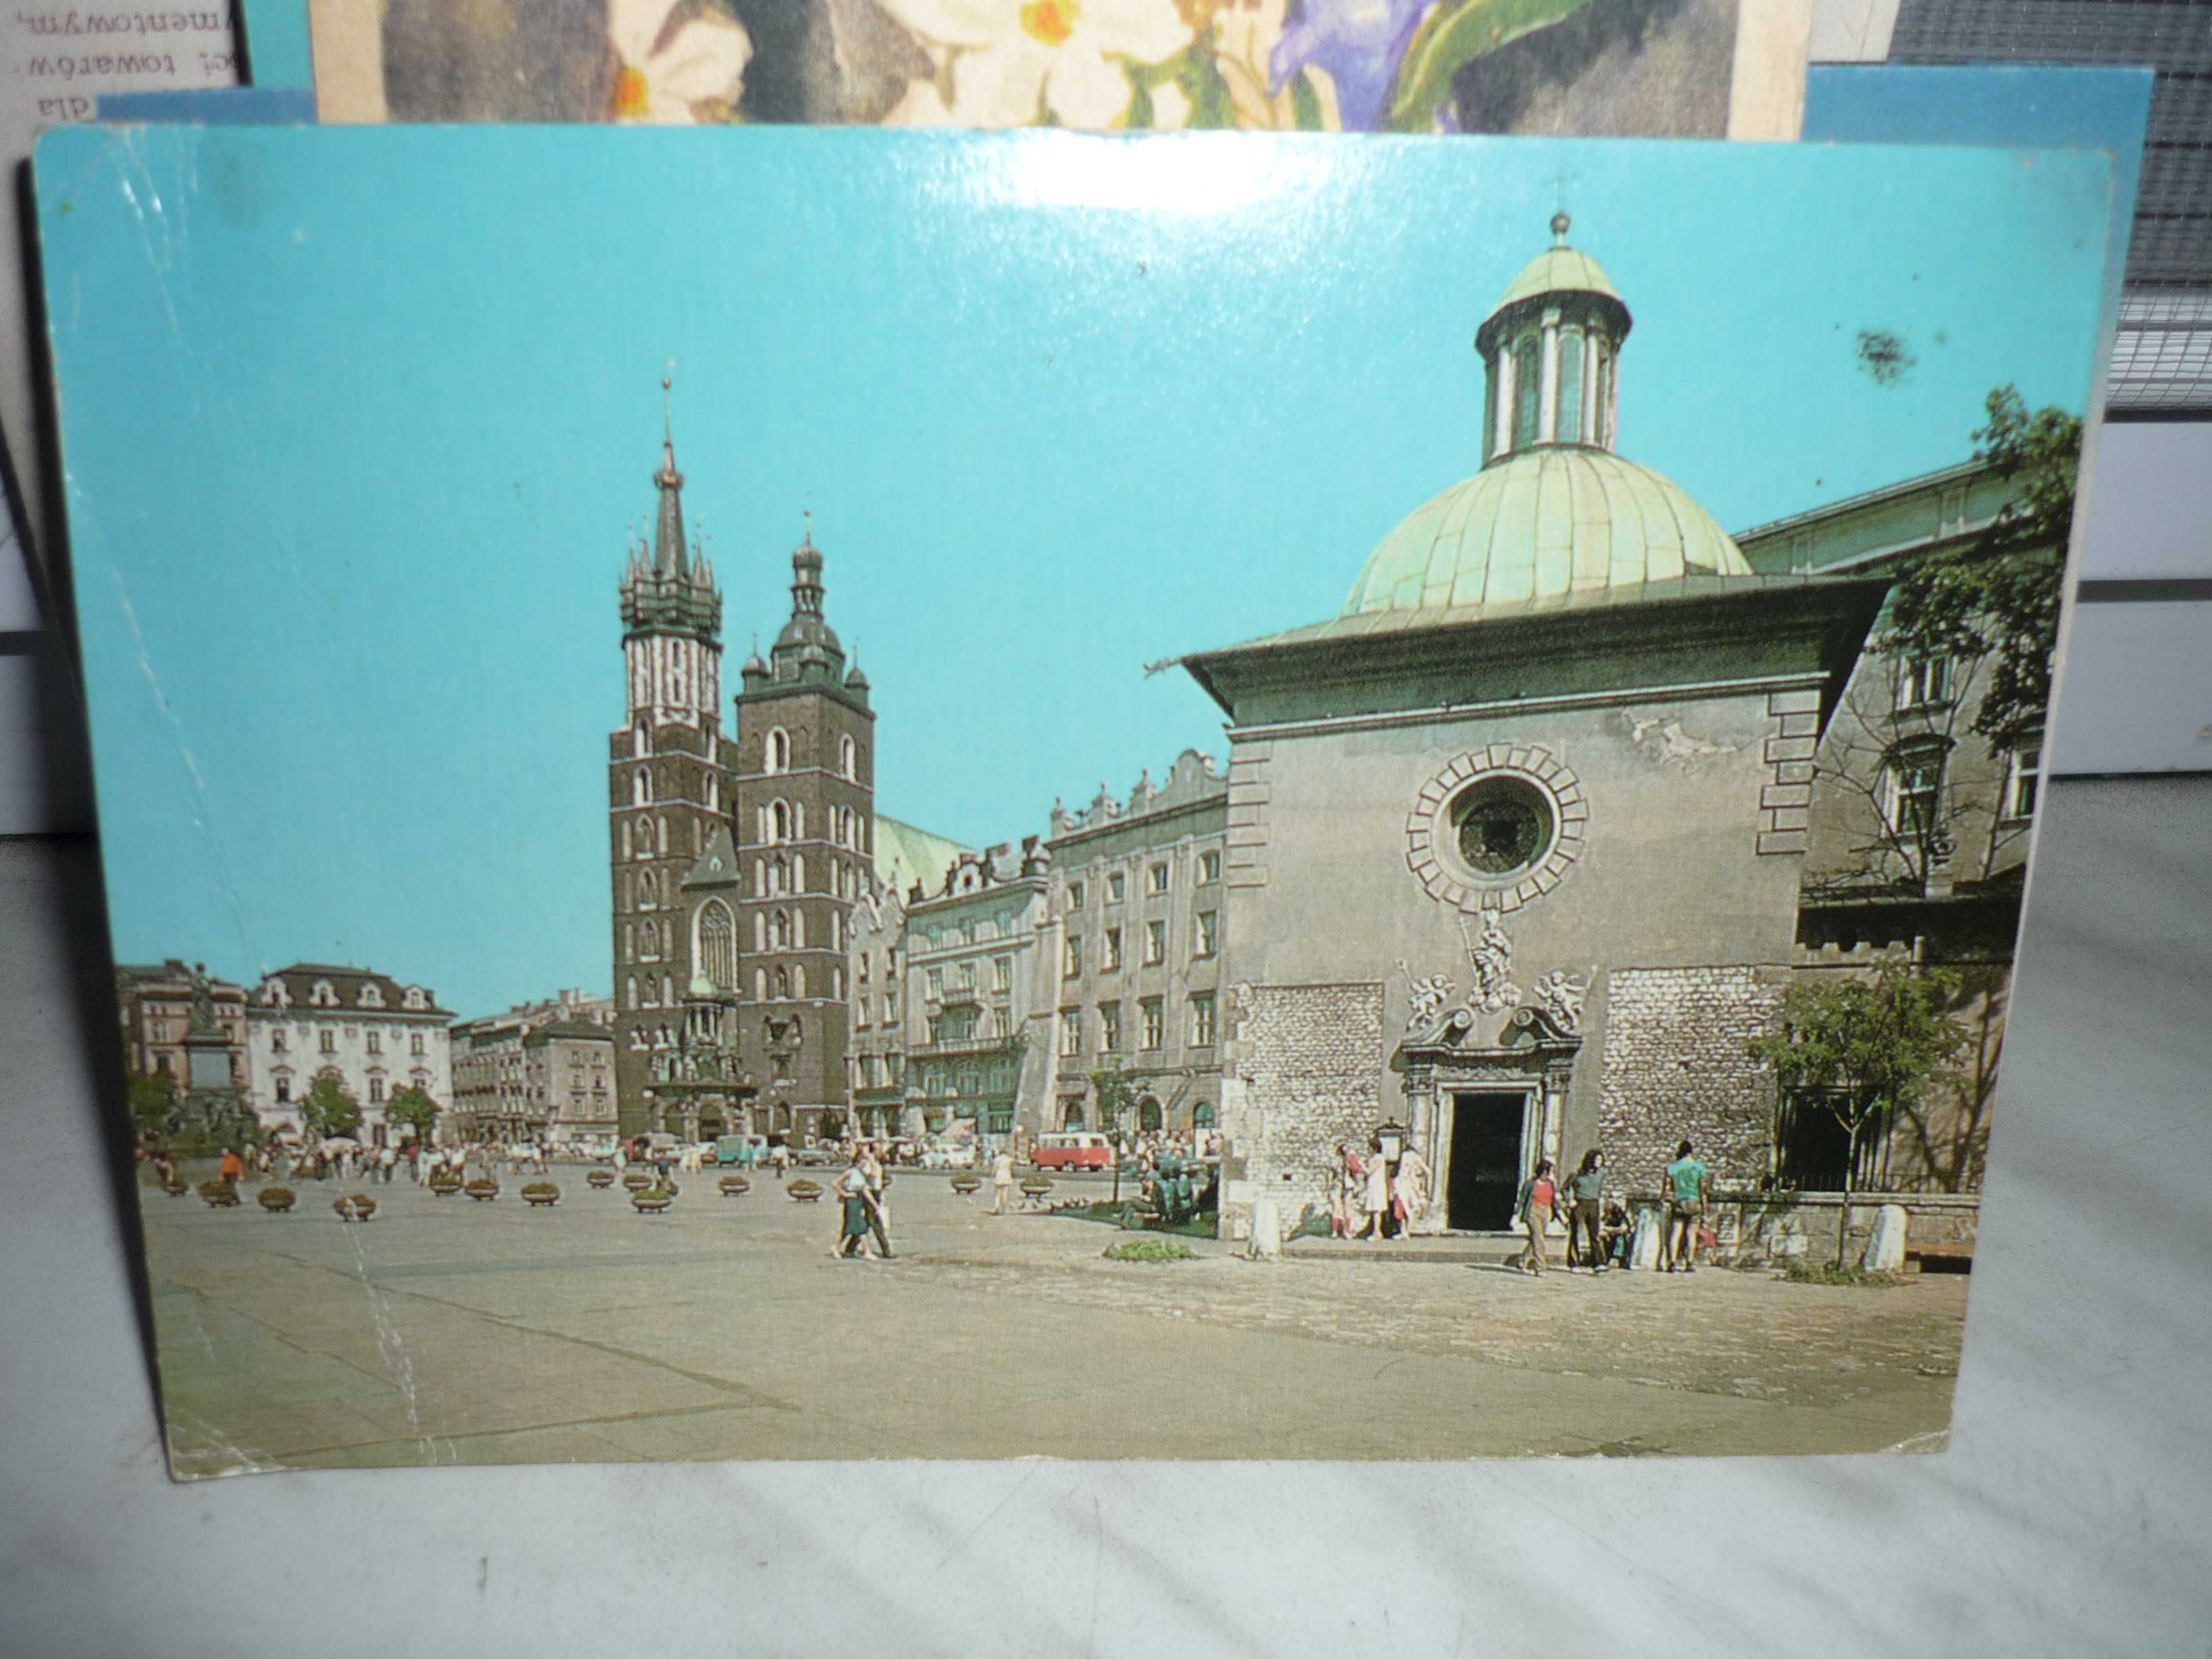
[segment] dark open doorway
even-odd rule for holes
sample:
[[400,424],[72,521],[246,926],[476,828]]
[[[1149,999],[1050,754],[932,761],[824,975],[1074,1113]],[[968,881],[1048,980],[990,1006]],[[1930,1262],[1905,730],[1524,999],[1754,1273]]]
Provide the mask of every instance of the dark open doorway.
[[1456,1231],[1509,1231],[1514,1224],[1513,1208],[1522,1170],[1522,1133],[1528,1097],[1519,1092],[1455,1092],[1447,1205],[1447,1224]]

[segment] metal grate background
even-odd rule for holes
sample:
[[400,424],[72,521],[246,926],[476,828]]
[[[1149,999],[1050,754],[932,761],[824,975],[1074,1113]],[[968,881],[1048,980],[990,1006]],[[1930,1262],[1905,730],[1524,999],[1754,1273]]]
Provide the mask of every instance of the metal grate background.
[[1900,0],[1889,52],[1892,62],[1939,64],[1997,61],[2149,65],[2157,71],[2108,398],[2113,412],[2159,416],[2212,416],[2212,0]]

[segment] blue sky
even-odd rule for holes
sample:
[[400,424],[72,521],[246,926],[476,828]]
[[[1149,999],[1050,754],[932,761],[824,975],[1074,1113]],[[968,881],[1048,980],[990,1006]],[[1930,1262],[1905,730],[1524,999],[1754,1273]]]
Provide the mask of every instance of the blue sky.
[[[1956,150],[1472,140],[986,137],[837,130],[239,129],[50,135],[38,167],[112,922],[120,958],[193,956],[235,977],[301,958],[349,961],[429,984],[464,1014],[608,977],[605,738],[623,714],[616,587],[629,529],[651,514],[664,366],[672,358],[677,454],[725,592],[727,671],[788,614],[789,553],[808,507],[827,558],[828,612],[876,687],[880,809],[974,843],[1042,831],[1048,809],[1223,741],[1218,712],[1181,673],[1144,676],[1145,662],[1334,615],[1366,553],[1407,511],[1477,466],[1480,374],[1471,337],[1561,200],[1635,314],[1621,369],[1621,453],[1670,476],[1734,530],[1962,459],[1990,386],[2079,409],[2086,400],[2109,177],[2102,157]],[[1856,361],[1861,329],[1901,336],[1914,366],[1885,387]]]

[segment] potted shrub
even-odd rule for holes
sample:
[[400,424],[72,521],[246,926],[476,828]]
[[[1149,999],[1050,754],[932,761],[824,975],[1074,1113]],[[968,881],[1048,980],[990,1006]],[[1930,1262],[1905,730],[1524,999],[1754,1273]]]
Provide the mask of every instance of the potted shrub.
[[981,1183],[981,1178],[972,1174],[962,1174],[953,1176],[950,1184],[954,1192],[963,1196],[971,1195],[980,1189]]
[[235,1188],[231,1182],[218,1179],[211,1179],[200,1184],[198,1190],[204,1202],[210,1207],[234,1207],[239,1202],[239,1195]]
[[378,1206],[377,1200],[365,1194],[354,1194],[341,1196],[333,1201],[332,1207],[343,1222],[366,1222],[371,1219]]
[[450,1170],[441,1170],[431,1176],[428,1183],[434,1195],[447,1196],[462,1191],[464,1183],[461,1176]]
[[805,1176],[788,1182],[785,1189],[787,1195],[797,1202],[817,1202],[824,1191],[820,1184]]
[[595,1189],[603,1189],[611,1186],[615,1179],[613,1171],[608,1169],[594,1168],[588,1172],[586,1177],[589,1185]]
[[463,1190],[475,1201],[489,1201],[495,1199],[500,1190],[499,1182],[488,1176],[481,1176],[465,1183]]
[[653,1185],[631,1190],[630,1197],[634,1206],[640,1213],[658,1213],[668,1208],[676,1194],[672,1188]]
[[550,1206],[558,1202],[560,1193],[557,1185],[550,1182],[540,1181],[526,1184],[520,1189],[527,1204],[532,1206]]
[[626,1189],[634,1193],[653,1187],[656,1184],[654,1177],[650,1174],[641,1170],[633,1170],[625,1173],[621,1179]]
[[721,1176],[718,1184],[720,1192],[725,1197],[743,1195],[750,1190],[750,1180],[740,1175],[732,1174]]
[[189,1192],[190,1188],[181,1176],[173,1174],[164,1185],[163,1189],[171,1197],[183,1197]]
[[272,1213],[287,1212],[295,1206],[295,1195],[289,1187],[274,1184],[263,1188],[258,1194],[258,1200],[264,1210]]

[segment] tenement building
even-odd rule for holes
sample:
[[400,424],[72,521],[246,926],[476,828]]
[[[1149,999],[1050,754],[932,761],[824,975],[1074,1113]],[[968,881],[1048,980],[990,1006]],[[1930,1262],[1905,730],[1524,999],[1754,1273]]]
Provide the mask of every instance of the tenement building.
[[371,1145],[397,1144],[405,1131],[386,1120],[386,1107],[398,1089],[418,1089],[441,1106],[452,1098],[448,1034],[453,1014],[438,1006],[432,990],[372,970],[336,964],[296,963],[265,976],[252,995],[247,1012],[249,1103],[263,1128],[305,1130],[300,1103],[318,1079],[328,1078],[343,1089],[362,1114],[359,1138]]
[[613,1075],[613,1001],[565,988],[549,1000],[515,1006],[503,1013],[456,1023],[451,1029],[452,1099],[436,1132],[440,1139],[543,1140],[560,1145],[615,1133],[617,1125]]
[[[195,990],[193,968],[173,957],[159,964],[119,964],[115,970],[125,1069],[132,1074],[150,1078],[167,1073],[180,1091],[193,1085],[186,1040],[191,1034]],[[224,1085],[244,1091],[247,1085],[246,992],[242,987],[218,980],[205,980],[216,1027],[225,1042],[228,1066]]]
[[[1188,750],[1175,761],[1163,786],[1141,777],[1125,805],[1103,788],[1079,815],[1054,807],[1049,846],[1054,909],[1060,931],[1053,1097],[1041,1127],[1057,1129],[1207,1132],[1217,1126],[1221,1072],[1219,1043],[1226,919],[1224,869],[1229,819],[1227,778],[1206,756]],[[1115,1121],[1102,1108],[1093,1076],[1119,1071],[1126,1081],[1127,1103]]]
[[1905,686],[1869,647],[1898,558],[1992,510],[1986,484],[1951,474],[1759,532],[1758,563],[1676,484],[1616,453],[1617,388],[1632,313],[1597,263],[1567,244],[1561,215],[1555,238],[1507,287],[1475,338],[1486,374],[1479,469],[1416,508],[1367,556],[1334,618],[1183,660],[1230,719],[1219,1026],[1225,1232],[1237,1234],[1264,1196],[1290,1221],[1322,1200],[1337,1145],[1388,1132],[1419,1151],[1433,1170],[1435,1199],[1414,1231],[1503,1229],[1534,1163],[1601,1146],[1623,1184],[1650,1184],[1686,1134],[1732,1186],[1774,1181],[1780,1155],[1774,1084],[1747,1054],[1793,976],[1894,938],[1995,939],[2001,916],[2012,831],[2033,805],[2033,752],[1996,757],[1924,732],[1923,714],[1958,700],[1934,664]]

